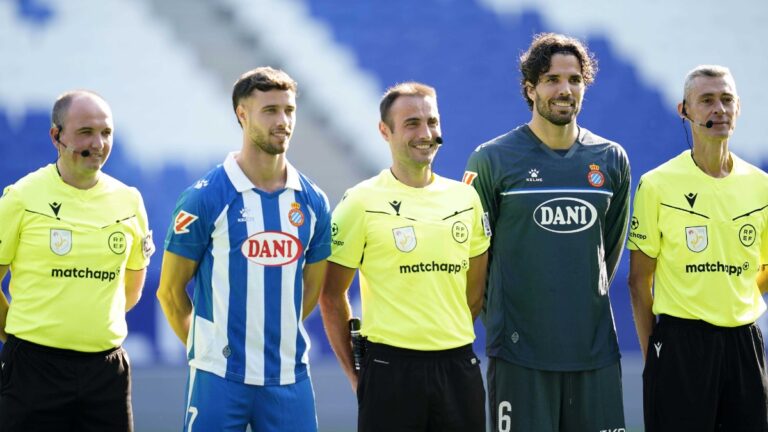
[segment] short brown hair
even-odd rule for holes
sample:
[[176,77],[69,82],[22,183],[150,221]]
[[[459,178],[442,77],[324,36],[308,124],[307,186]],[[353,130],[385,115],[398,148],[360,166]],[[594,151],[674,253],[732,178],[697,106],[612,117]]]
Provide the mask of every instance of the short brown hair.
[[380,104],[380,115],[381,121],[385,123],[392,131],[394,127],[389,118],[389,112],[396,99],[401,96],[419,96],[436,98],[436,90],[430,86],[419,82],[411,81],[397,84],[387,89],[382,98]]
[[[262,66],[246,72],[240,76],[233,86],[232,99],[233,108],[236,113],[237,107],[242,99],[249,97],[254,90],[258,90],[264,92],[272,90],[281,90],[297,92],[297,83],[284,71],[267,66]],[[239,124],[241,121],[235,114]]]
[[530,109],[533,109],[533,101],[528,96],[526,89],[526,83],[537,84],[542,74],[550,70],[552,56],[556,54],[566,54],[575,56],[580,63],[582,76],[586,87],[592,83],[598,70],[597,60],[582,42],[575,38],[555,33],[542,33],[534,36],[533,40],[527,51],[521,55],[520,60],[521,81],[522,93]]

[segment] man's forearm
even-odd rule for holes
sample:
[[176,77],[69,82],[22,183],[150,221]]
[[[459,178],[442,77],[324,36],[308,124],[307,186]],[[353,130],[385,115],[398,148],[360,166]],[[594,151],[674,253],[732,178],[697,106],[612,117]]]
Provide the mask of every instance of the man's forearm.
[[652,302],[651,304],[631,294],[631,300],[635,324],[643,359],[647,357],[648,341],[653,329],[655,321],[655,315],[651,312],[652,306]]
[[630,257],[630,271],[628,281],[631,302],[633,310],[634,319],[640,345],[644,359],[646,358],[648,346],[648,339],[652,333],[655,322],[655,317],[652,311],[654,299],[653,298],[653,283],[656,264],[656,260],[649,257],[640,251],[632,250]]
[[170,326],[183,343],[186,345],[192,317],[192,304],[185,292],[183,298],[173,298],[162,295],[160,290],[158,290],[158,299],[165,316]]
[[354,368],[351,346],[351,341],[348,326],[348,322],[351,316],[351,312],[349,304],[345,297],[337,298],[329,298],[329,296],[321,295],[319,304],[326,333],[330,344],[338,360],[340,365],[347,376],[354,391],[357,387],[357,375]]
[[[7,334],[5,330],[6,326],[7,315],[9,310],[9,303],[4,293],[1,289],[0,290],[0,341],[5,343],[7,339]],[[0,265],[0,288],[2,282],[9,270],[9,265]]]
[[[5,297],[4,293],[0,292],[0,340],[3,344],[7,341],[7,334],[5,330],[6,326],[7,316],[9,309],[9,304],[6,297]],[[0,276],[0,282],[2,279]]]

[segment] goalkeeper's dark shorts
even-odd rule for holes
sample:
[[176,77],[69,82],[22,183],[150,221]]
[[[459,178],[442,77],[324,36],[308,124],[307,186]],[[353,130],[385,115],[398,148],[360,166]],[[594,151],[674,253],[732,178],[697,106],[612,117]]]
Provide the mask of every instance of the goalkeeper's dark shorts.
[[488,369],[489,403],[492,431],[499,432],[625,432],[625,425],[621,376],[621,367],[618,361],[598,369],[570,371],[552,371],[527,368],[495,357],[490,357]]

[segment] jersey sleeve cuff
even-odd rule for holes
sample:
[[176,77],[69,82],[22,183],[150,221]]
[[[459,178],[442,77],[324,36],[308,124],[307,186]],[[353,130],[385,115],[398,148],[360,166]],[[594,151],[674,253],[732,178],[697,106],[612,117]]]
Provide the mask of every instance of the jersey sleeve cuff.
[[652,254],[643,249],[642,247],[630,239],[628,239],[626,244],[626,248],[633,251],[639,251],[641,252],[650,258],[656,259],[658,255],[659,254]]
[[360,264],[356,263],[352,263],[347,261],[340,257],[330,255],[327,259],[328,261],[342,266],[345,267],[353,269],[358,269]]
[[175,244],[170,244],[166,246],[165,250],[171,252],[175,254],[194,261],[199,261],[200,256],[196,252],[196,251],[189,247],[185,247],[181,245]]

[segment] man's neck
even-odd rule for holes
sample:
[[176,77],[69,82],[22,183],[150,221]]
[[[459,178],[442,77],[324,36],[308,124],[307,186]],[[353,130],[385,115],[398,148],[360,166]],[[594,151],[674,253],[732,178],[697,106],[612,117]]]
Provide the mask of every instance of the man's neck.
[[59,175],[63,182],[77,189],[86,190],[91,188],[97,184],[101,173],[97,170],[94,174],[88,173],[79,175],[71,170],[59,160],[56,161],[56,168]]
[[729,175],[732,169],[733,164],[733,160],[728,149],[728,140],[698,140],[695,136],[694,139],[692,157],[698,168],[708,175],[715,178],[723,178]]
[[274,192],[285,188],[287,180],[287,165],[284,154],[272,155],[259,151],[252,150],[252,147],[245,146],[240,153],[235,156],[235,160],[243,172],[255,187],[266,192]]
[[554,150],[567,150],[573,145],[578,135],[578,127],[575,120],[563,126],[556,125],[541,117],[536,116],[527,124],[531,130],[545,145]]
[[421,188],[425,187],[431,183],[433,179],[433,174],[430,166],[415,168],[409,168],[394,164],[390,169],[391,172],[396,179],[405,185],[416,188]]

